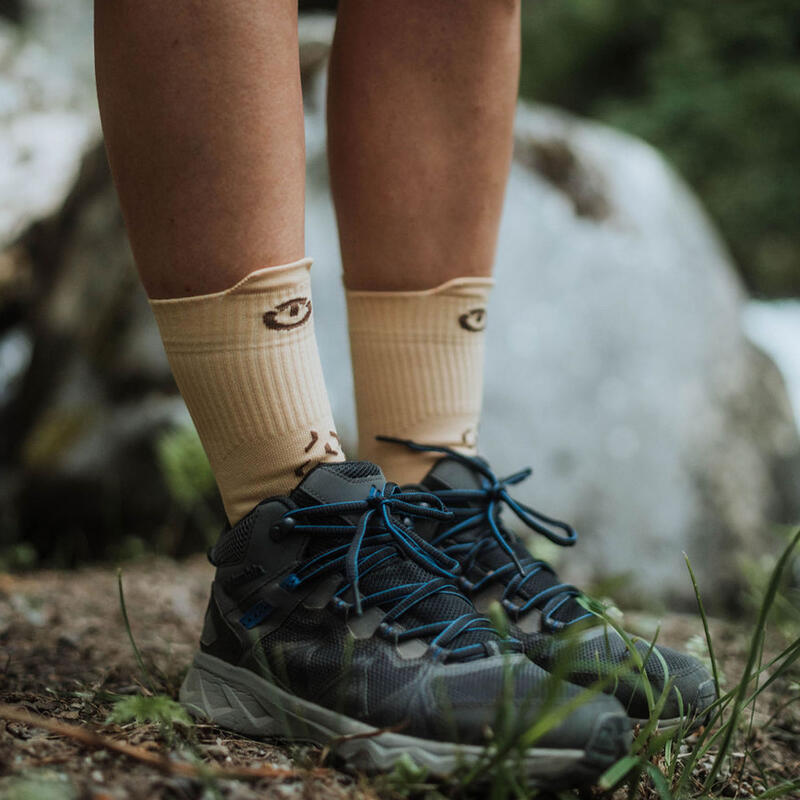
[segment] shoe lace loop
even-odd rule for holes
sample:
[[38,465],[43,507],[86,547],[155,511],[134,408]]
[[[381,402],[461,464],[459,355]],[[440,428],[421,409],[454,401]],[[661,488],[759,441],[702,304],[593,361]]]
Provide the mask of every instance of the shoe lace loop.
[[[479,458],[465,455],[447,446],[429,445],[392,437],[378,436],[377,440],[403,445],[417,452],[440,453],[462,464],[483,477],[481,489],[434,490],[435,497],[441,498],[459,521],[441,532],[431,543],[442,546],[444,553],[457,553],[466,573],[490,547],[499,546],[512,562],[490,572],[475,584],[461,578],[462,583],[473,592],[489,582],[505,578],[511,569],[518,573],[506,583],[503,595],[503,606],[518,617],[534,607],[543,612],[543,624],[552,629],[560,629],[592,615],[588,612],[566,623],[554,618],[553,614],[572,597],[582,596],[582,592],[571,584],[558,583],[534,595],[521,604],[511,600],[541,570],[554,571],[548,563],[528,556],[521,558],[511,545],[515,536],[501,524],[501,509],[507,506],[526,527],[556,544],[565,547],[573,546],[578,540],[578,532],[568,523],[551,517],[513,498],[508,490],[533,474],[529,467],[499,479],[488,465]],[[477,527],[486,533],[470,543],[456,542],[450,545],[444,544],[457,534]],[[475,503],[479,506],[457,507],[451,503]]]

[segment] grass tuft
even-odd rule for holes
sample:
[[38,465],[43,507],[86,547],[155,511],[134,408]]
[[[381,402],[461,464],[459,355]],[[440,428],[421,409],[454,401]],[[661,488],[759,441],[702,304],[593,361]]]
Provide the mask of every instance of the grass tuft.
[[741,680],[735,692],[731,717],[726,724],[724,734],[715,760],[703,784],[704,791],[712,786],[723,762],[729,755],[733,738],[740,717],[747,704],[747,694],[756,661],[761,659],[768,615],[774,601],[783,573],[784,568],[800,539],[799,529],[781,556],[774,569],[765,594],[753,634],[746,664]]

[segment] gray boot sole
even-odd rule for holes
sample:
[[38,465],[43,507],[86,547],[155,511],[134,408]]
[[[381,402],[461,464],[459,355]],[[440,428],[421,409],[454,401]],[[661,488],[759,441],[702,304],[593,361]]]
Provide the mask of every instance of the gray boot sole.
[[[690,715],[659,719],[655,731],[662,732],[684,727],[687,734],[708,723],[710,715],[709,708],[718,698],[713,680],[709,680],[700,685],[695,702],[696,710],[692,711]],[[631,717],[632,724],[644,727],[649,723],[649,719]]]
[[[219,726],[253,738],[278,738],[329,746],[352,767],[366,771],[387,771],[401,758],[410,758],[418,766],[437,776],[445,776],[460,768],[472,766],[486,757],[486,749],[478,746],[423,739],[394,732],[383,731],[295,696],[249,670],[235,666],[207,654],[197,652],[180,690],[180,701],[194,717],[209,721]],[[629,721],[622,714],[608,714],[596,720],[593,733],[585,749],[531,748],[526,752],[524,764],[525,772],[532,783],[543,788],[564,788],[590,784],[626,752],[631,734]]]

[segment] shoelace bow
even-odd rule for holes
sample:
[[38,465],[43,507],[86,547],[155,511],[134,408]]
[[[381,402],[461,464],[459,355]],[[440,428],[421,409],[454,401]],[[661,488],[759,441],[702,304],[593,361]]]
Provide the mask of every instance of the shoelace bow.
[[[482,643],[453,648],[449,647],[457,637],[468,632],[489,631],[496,633],[489,620],[475,612],[464,613],[458,617],[403,629],[395,625],[403,615],[431,596],[441,593],[464,596],[458,585],[456,573],[460,570],[459,562],[418,535],[411,525],[399,525],[395,517],[447,520],[454,516],[437,497],[427,492],[403,492],[395,484],[388,484],[385,491],[373,486],[366,500],[328,503],[295,508],[283,514],[283,523],[290,522],[291,529],[317,535],[353,535],[348,543],[332,547],[319,553],[304,563],[283,581],[284,588],[293,590],[327,573],[344,572],[347,581],[336,591],[334,602],[342,610],[360,615],[369,607],[394,605],[385,613],[377,630],[380,634],[399,643],[414,638],[430,638],[430,647],[434,655],[443,659],[465,659],[484,656],[496,651]],[[365,576],[401,554],[437,576],[426,581],[401,584],[367,594],[362,593],[360,583]],[[359,515],[357,522],[336,524],[313,522],[315,518],[345,517]],[[500,650],[517,643],[516,639],[497,644]],[[349,603],[342,597],[352,590],[353,602]]]
[[[467,591],[474,592],[493,582],[504,582],[512,571],[517,573],[505,583],[502,601],[504,608],[517,619],[534,607],[542,613],[542,624],[552,630],[559,630],[594,615],[588,611],[566,622],[552,616],[571,598],[582,596],[582,592],[571,584],[557,583],[518,603],[512,599],[539,573],[547,571],[555,575],[555,570],[545,561],[526,556],[521,559],[512,546],[515,536],[503,526],[500,516],[503,506],[507,506],[525,526],[561,547],[573,546],[578,540],[577,531],[568,523],[550,517],[514,499],[507,490],[532,475],[532,468],[526,468],[500,480],[481,459],[464,455],[448,447],[422,444],[392,437],[378,436],[378,440],[405,446],[415,451],[440,453],[459,462],[483,477],[483,486],[479,489],[433,490],[432,494],[441,500],[459,521],[436,536],[431,543],[448,555],[453,555],[461,564],[465,574],[481,556],[497,546],[511,559],[502,566],[489,572],[474,584],[461,575],[459,582]],[[469,542],[447,542],[459,533],[479,527],[477,539]],[[478,507],[460,507],[451,503],[477,503]]]

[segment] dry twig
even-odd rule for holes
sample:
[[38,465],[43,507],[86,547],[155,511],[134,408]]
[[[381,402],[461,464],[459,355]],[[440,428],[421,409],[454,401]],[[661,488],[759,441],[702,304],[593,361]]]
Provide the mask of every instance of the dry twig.
[[193,778],[239,779],[244,780],[298,778],[308,775],[326,774],[326,770],[319,768],[305,772],[268,766],[258,767],[226,767],[199,765],[184,761],[174,760],[165,755],[110,738],[90,729],[34,714],[25,710],[0,703],[0,719],[35,727],[78,742],[90,748],[109,750],[129,757],[167,774]]

